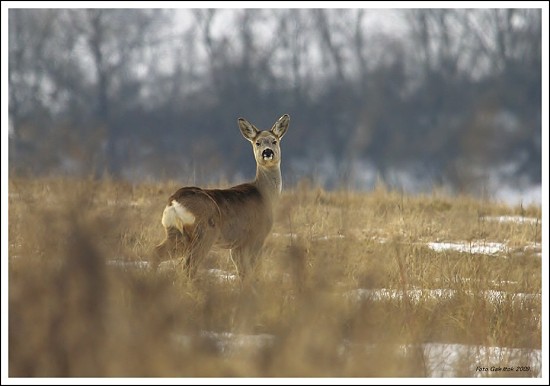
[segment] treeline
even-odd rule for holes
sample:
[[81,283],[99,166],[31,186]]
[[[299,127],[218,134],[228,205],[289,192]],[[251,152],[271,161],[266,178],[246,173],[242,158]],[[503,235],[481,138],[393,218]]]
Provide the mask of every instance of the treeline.
[[343,184],[357,185],[368,168],[389,184],[396,172],[460,189],[473,189],[498,174],[522,184],[541,181],[541,9],[403,9],[399,10],[353,9],[9,9],[9,60],[10,170],[14,173],[61,173],[132,178],[173,178],[201,182],[239,178],[253,173],[252,157],[236,126],[239,115],[266,129],[283,113],[291,114],[291,127],[283,145],[285,176],[314,178],[328,187]]

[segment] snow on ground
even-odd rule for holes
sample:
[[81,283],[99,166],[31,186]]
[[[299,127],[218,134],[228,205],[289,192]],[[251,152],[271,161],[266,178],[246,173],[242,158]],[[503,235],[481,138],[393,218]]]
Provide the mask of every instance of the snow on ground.
[[260,349],[267,346],[272,345],[275,339],[275,336],[270,334],[257,334],[253,335],[245,334],[236,334],[227,332],[219,333],[215,332],[203,331],[201,333],[201,337],[214,341],[217,347],[221,353],[233,353],[240,349]]
[[185,349],[191,349],[193,341],[194,340],[199,342],[208,343],[214,346],[220,354],[229,355],[236,354],[245,350],[249,351],[261,349],[272,345],[275,340],[275,336],[270,334],[242,334],[226,332],[200,331],[198,335],[194,337],[188,335],[176,334],[172,336],[175,342]]
[[[481,240],[477,241],[432,242],[425,243],[431,249],[437,252],[456,251],[463,253],[475,254],[494,255],[510,252],[510,248],[506,244],[498,242],[491,242]],[[540,224],[540,219],[517,216],[497,216],[484,218],[489,221],[507,222],[511,222],[523,224]],[[312,241],[325,241],[344,238],[347,236],[340,234],[319,236],[310,237]],[[524,251],[534,250],[536,256],[540,256],[540,244],[531,243],[523,247]],[[292,233],[279,233],[273,232],[272,236],[277,238],[282,237],[297,239],[299,235]],[[381,243],[386,243],[388,240],[382,237],[374,236],[371,240]]]
[[507,248],[505,244],[496,242],[491,242],[475,241],[473,242],[429,242],[427,245],[429,248],[437,252],[441,252],[450,250],[455,251],[466,253],[475,254],[483,254],[492,255],[507,251]]
[[[113,259],[107,261],[107,265],[110,266],[125,270],[140,269],[140,270],[149,268],[150,263],[147,261],[132,261],[120,259]],[[221,281],[232,281],[238,279],[237,275],[227,271],[219,269],[208,269],[203,271],[207,275],[211,277],[215,278]],[[159,271],[170,271],[176,269],[180,264],[182,260],[180,259],[173,259],[166,261],[162,262],[159,266]]]
[[[378,288],[380,289],[357,289],[349,291],[345,294],[346,297],[354,299],[358,301],[366,299],[377,301],[383,301],[403,298],[403,291],[398,289]],[[442,288],[436,289],[430,289],[414,288],[406,291],[408,299],[416,303],[423,299],[428,300],[445,300],[456,296],[458,292],[455,290]],[[527,299],[532,299],[542,296],[539,294],[514,293],[503,291],[491,290],[481,291],[481,295],[487,298],[490,302],[515,301],[523,301]],[[144,261],[108,260],[107,265],[123,269],[145,269],[149,267],[149,263]],[[208,269],[203,271],[207,275],[224,282],[229,282],[239,279],[236,274],[220,269]],[[179,260],[171,260],[162,264],[168,264],[166,268],[174,269]],[[503,285],[503,282],[498,283]]]
[[[345,236],[341,234],[336,234],[334,235],[324,235],[312,236],[311,239],[313,241],[325,241],[335,239],[340,239],[345,238]],[[281,233],[273,232],[271,235],[274,237],[286,237],[294,239],[298,238],[298,235],[293,233]]]
[[425,244],[431,249],[437,252],[454,251],[472,254],[497,255],[504,253],[512,252],[515,254],[531,253],[535,256],[542,257],[541,243],[529,243],[519,248],[509,248],[506,244],[497,242],[477,241],[473,241],[469,242],[465,241],[460,241],[458,242],[430,242]]
[[[375,301],[379,301],[399,299],[403,299],[403,290],[381,288],[379,289],[357,289],[349,291],[345,294],[348,297],[358,301],[367,299]],[[456,291],[449,289],[415,289],[407,291],[407,295],[411,301],[418,302],[423,298],[432,300],[439,299],[448,299],[454,296]]]
[[209,276],[214,277],[220,280],[221,281],[230,281],[237,280],[238,276],[230,272],[218,269],[209,269],[206,271]]
[[274,237],[286,237],[290,238],[295,239],[297,238],[297,234],[293,233],[280,233],[274,232],[270,234]]
[[114,259],[106,261],[106,265],[114,267],[124,269],[145,269],[149,267],[149,262],[147,261],[132,261],[120,259]]
[[526,252],[532,252],[535,256],[542,257],[542,247],[541,243],[537,243],[533,242],[531,243],[529,243],[523,247],[523,251]]
[[[525,349],[501,347],[491,347],[456,344],[428,343],[423,345],[425,359],[429,377],[459,377],[464,376],[485,377],[489,376],[506,377],[525,375],[532,377],[541,377],[542,357],[542,351],[534,349]],[[471,364],[465,368],[469,370],[469,374],[462,374],[456,370],[464,369],[464,362]]]
[[[426,377],[475,377],[498,376],[502,377],[522,375],[527,375],[531,377],[541,377],[542,355],[541,350],[500,347],[489,347],[473,345],[442,343],[433,342],[420,345],[424,360]],[[192,349],[193,340],[212,344],[220,355],[229,356],[247,352],[253,354],[264,348],[273,346],[278,339],[275,335],[267,334],[244,334],[225,332],[202,331],[194,337],[180,334],[173,336],[174,342],[187,350]],[[345,356],[351,347],[356,348],[361,346],[366,350],[377,350],[377,344],[351,343],[345,339],[336,350],[340,356]],[[418,345],[397,345],[396,350],[404,355],[413,350],[418,351]]]
[[[393,289],[379,288],[381,289],[357,289],[349,291],[345,293],[346,297],[359,301],[367,299],[376,301],[395,300],[399,300],[403,299],[403,290]],[[455,296],[460,292],[450,289],[412,289],[405,292],[410,301],[417,303],[421,300],[448,300]],[[498,303],[506,301],[518,301],[520,302],[541,297],[541,294],[521,293],[515,293],[503,291],[489,290],[479,292],[484,297],[489,301],[494,303]],[[472,292],[465,292],[472,297]]]
[[[542,355],[541,350],[500,347],[491,347],[433,342],[420,345],[424,360],[426,377],[486,377],[490,376],[507,377],[520,375],[532,377],[541,377]],[[215,347],[219,354],[226,357],[241,353],[255,354],[263,348],[272,346],[278,339],[274,334],[243,334],[228,332],[201,331],[197,336],[181,335],[173,335],[174,342],[186,350],[192,349],[193,341],[205,342]],[[493,254],[505,251],[506,247],[500,243],[428,243],[429,247],[437,251],[456,250],[461,252]],[[403,290],[380,288],[378,289],[357,289],[343,293],[346,297],[356,301],[370,299],[376,301],[403,300]],[[450,299],[458,295],[459,291],[446,288],[427,289],[413,288],[405,292],[411,302],[418,303],[423,300],[434,301]],[[494,290],[486,290],[478,293],[492,303],[511,302],[521,302],[532,299],[540,299],[542,294],[516,293]],[[150,264],[146,261],[128,261],[120,259],[108,260],[107,265],[123,269],[146,269]],[[238,275],[219,269],[205,269],[204,273],[225,282],[236,280]],[[345,342],[337,349],[340,355],[346,355],[350,347],[364,346],[365,350],[376,350],[376,345]],[[418,352],[419,345],[400,345],[396,349],[404,355],[411,350]],[[166,269],[173,269],[180,263],[181,259],[162,263]],[[539,243],[525,248],[540,248]],[[467,295],[473,296],[472,291],[467,291]],[[326,239],[319,236],[319,240]]]
[[523,223],[530,224],[539,224],[540,226],[541,220],[538,218],[531,217],[515,216],[486,216],[488,217],[483,217],[483,219],[489,221],[493,221],[503,223],[514,223],[525,224]]

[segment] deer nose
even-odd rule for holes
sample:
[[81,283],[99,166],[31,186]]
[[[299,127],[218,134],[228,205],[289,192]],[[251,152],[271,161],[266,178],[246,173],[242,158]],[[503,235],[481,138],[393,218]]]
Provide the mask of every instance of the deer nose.
[[269,149],[265,149],[262,153],[262,157],[265,159],[272,159],[274,155],[274,154],[273,150]]

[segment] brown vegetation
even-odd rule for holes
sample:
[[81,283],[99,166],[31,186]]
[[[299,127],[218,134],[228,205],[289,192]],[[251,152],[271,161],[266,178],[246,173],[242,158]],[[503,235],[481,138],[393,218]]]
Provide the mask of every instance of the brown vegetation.
[[[225,251],[213,251],[201,266],[195,279],[190,281],[178,264],[155,273],[136,264],[147,259],[164,234],[160,221],[166,195],[175,190],[177,183],[133,185],[127,182],[59,179],[32,180],[12,178],[9,182],[9,377],[93,376],[170,377],[408,377],[430,375],[423,343],[450,343],[487,347],[497,346],[523,349],[520,358],[482,363],[489,366],[530,365],[530,353],[541,346],[541,260],[536,250],[524,247],[541,244],[541,224],[491,221],[490,216],[520,215],[541,219],[541,207],[512,207],[468,197],[452,197],[437,192],[424,196],[408,196],[379,187],[370,193],[328,192],[305,185],[283,193],[273,231],[267,240],[263,257],[252,286],[242,286],[239,281],[215,276],[209,268],[236,273]],[[427,242],[501,242],[508,247],[497,255],[432,250]],[[477,362],[466,354],[455,363],[454,374],[475,377]],[[379,298],[357,296],[359,289],[393,291],[399,295]],[[449,289],[455,296],[436,298],[427,295],[427,290]],[[532,371],[487,375],[508,376],[537,376],[537,371]],[[499,301],[486,296],[491,291],[505,294]],[[136,262],[135,266],[114,264],[122,261]]]

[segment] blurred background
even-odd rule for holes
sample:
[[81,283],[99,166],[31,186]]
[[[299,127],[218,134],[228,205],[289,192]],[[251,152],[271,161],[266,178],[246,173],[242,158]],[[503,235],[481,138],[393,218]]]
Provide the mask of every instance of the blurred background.
[[9,9],[9,165],[11,175],[58,175],[107,177],[132,181],[175,179],[183,184],[237,183],[253,178],[255,166],[249,144],[241,137],[236,119],[243,116],[261,129],[268,129],[284,112],[291,115],[290,129],[283,141],[283,178],[287,187],[304,180],[327,189],[344,188],[368,190],[381,181],[391,188],[416,193],[443,187],[451,192],[486,195],[505,200],[541,201],[541,9],[16,9]]

